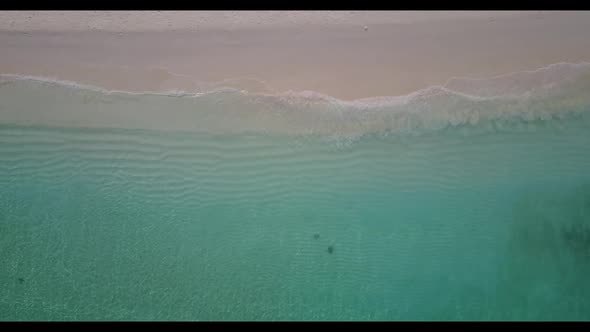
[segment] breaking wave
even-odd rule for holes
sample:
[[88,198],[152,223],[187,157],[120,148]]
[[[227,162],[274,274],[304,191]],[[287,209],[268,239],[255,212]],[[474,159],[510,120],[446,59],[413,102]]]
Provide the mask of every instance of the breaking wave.
[[496,130],[518,124],[529,124],[583,114],[590,108],[590,62],[577,63],[557,63],[537,70],[517,72],[485,79],[453,78],[441,86],[432,86],[404,96],[376,97],[346,101],[310,91],[296,92],[291,91],[274,94],[254,93],[232,88],[216,88],[207,92],[192,93],[183,91],[138,93],[110,90],[103,88],[47,78],[15,75],[0,75],[0,122],[8,124],[167,130],[176,130],[220,133],[258,132],[303,135],[321,135],[354,136],[374,133],[417,134],[453,127],[475,127]]

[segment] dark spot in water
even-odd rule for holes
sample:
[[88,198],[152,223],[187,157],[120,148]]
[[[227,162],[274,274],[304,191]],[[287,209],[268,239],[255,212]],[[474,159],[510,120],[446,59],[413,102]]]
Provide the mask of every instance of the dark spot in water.
[[320,238],[320,234],[317,233],[313,235],[313,238],[317,240],[318,239]]
[[21,277],[20,276],[17,280],[20,282],[18,283],[24,283],[25,279]]
[[332,245],[330,245],[327,250],[328,252],[328,253],[332,254],[334,250],[334,246]]
[[590,255],[590,227],[580,223],[577,223],[563,229],[562,234],[563,238],[569,247],[576,252],[577,252],[586,256]]

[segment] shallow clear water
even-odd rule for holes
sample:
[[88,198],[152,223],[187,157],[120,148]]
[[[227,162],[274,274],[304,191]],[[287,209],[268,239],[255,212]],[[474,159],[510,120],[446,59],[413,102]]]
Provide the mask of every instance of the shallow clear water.
[[453,128],[416,136],[368,135],[343,143],[319,137],[298,137],[269,134],[205,134],[141,130],[87,129],[0,125],[0,296],[0,320],[550,320],[588,320],[590,316],[590,286],[586,280],[590,269],[590,120],[584,115],[524,125],[517,130],[475,133]]
[[377,98],[345,102],[311,92],[261,96],[229,89],[193,95],[114,92],[44,79],[0,75],[0,284],[0,320],[590,320],[590,312],[590,152],[590,63],[552,65],[536,71],[515,73],[487,80],[453,79],[444,87],[431,87],[407,96]]

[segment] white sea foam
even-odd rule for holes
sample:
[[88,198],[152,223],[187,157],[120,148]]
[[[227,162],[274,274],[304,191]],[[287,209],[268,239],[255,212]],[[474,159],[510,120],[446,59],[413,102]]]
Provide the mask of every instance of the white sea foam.
[[118,91],[49,78],[14,75],[0,75],[0,123],[70,126],[129,128],[218,132],[254,132],[300,134],[321,134],[351,136],[380,132],[415,133],[455,126],[474,125],[496,121],[514,120],[527,122],[548,120],[588,110],[590,105],[590,63],[559,63],[535,70],[507,74],[486,79],[452,78],[444,86],[432,86],[404,96],[376,97],[346,101],[312,91],[276,93],[252,93],[219,85],[207,91],[195,92],[179,91],[157,92],[134,92]]

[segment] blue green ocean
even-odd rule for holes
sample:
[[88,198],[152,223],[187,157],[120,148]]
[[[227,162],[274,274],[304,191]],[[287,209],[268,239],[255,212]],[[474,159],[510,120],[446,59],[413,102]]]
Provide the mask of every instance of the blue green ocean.
[[589,64],[556,64],[536,71],[516,73],[485,80],[458,79],[405,96],[345,102],[311,92],[280,95],[256,95],[230,89],[194,94],[131,94],[29,77],[3,76],[0,85],[0,284],[0,320],[506,320],[590,320],[590,73]]

